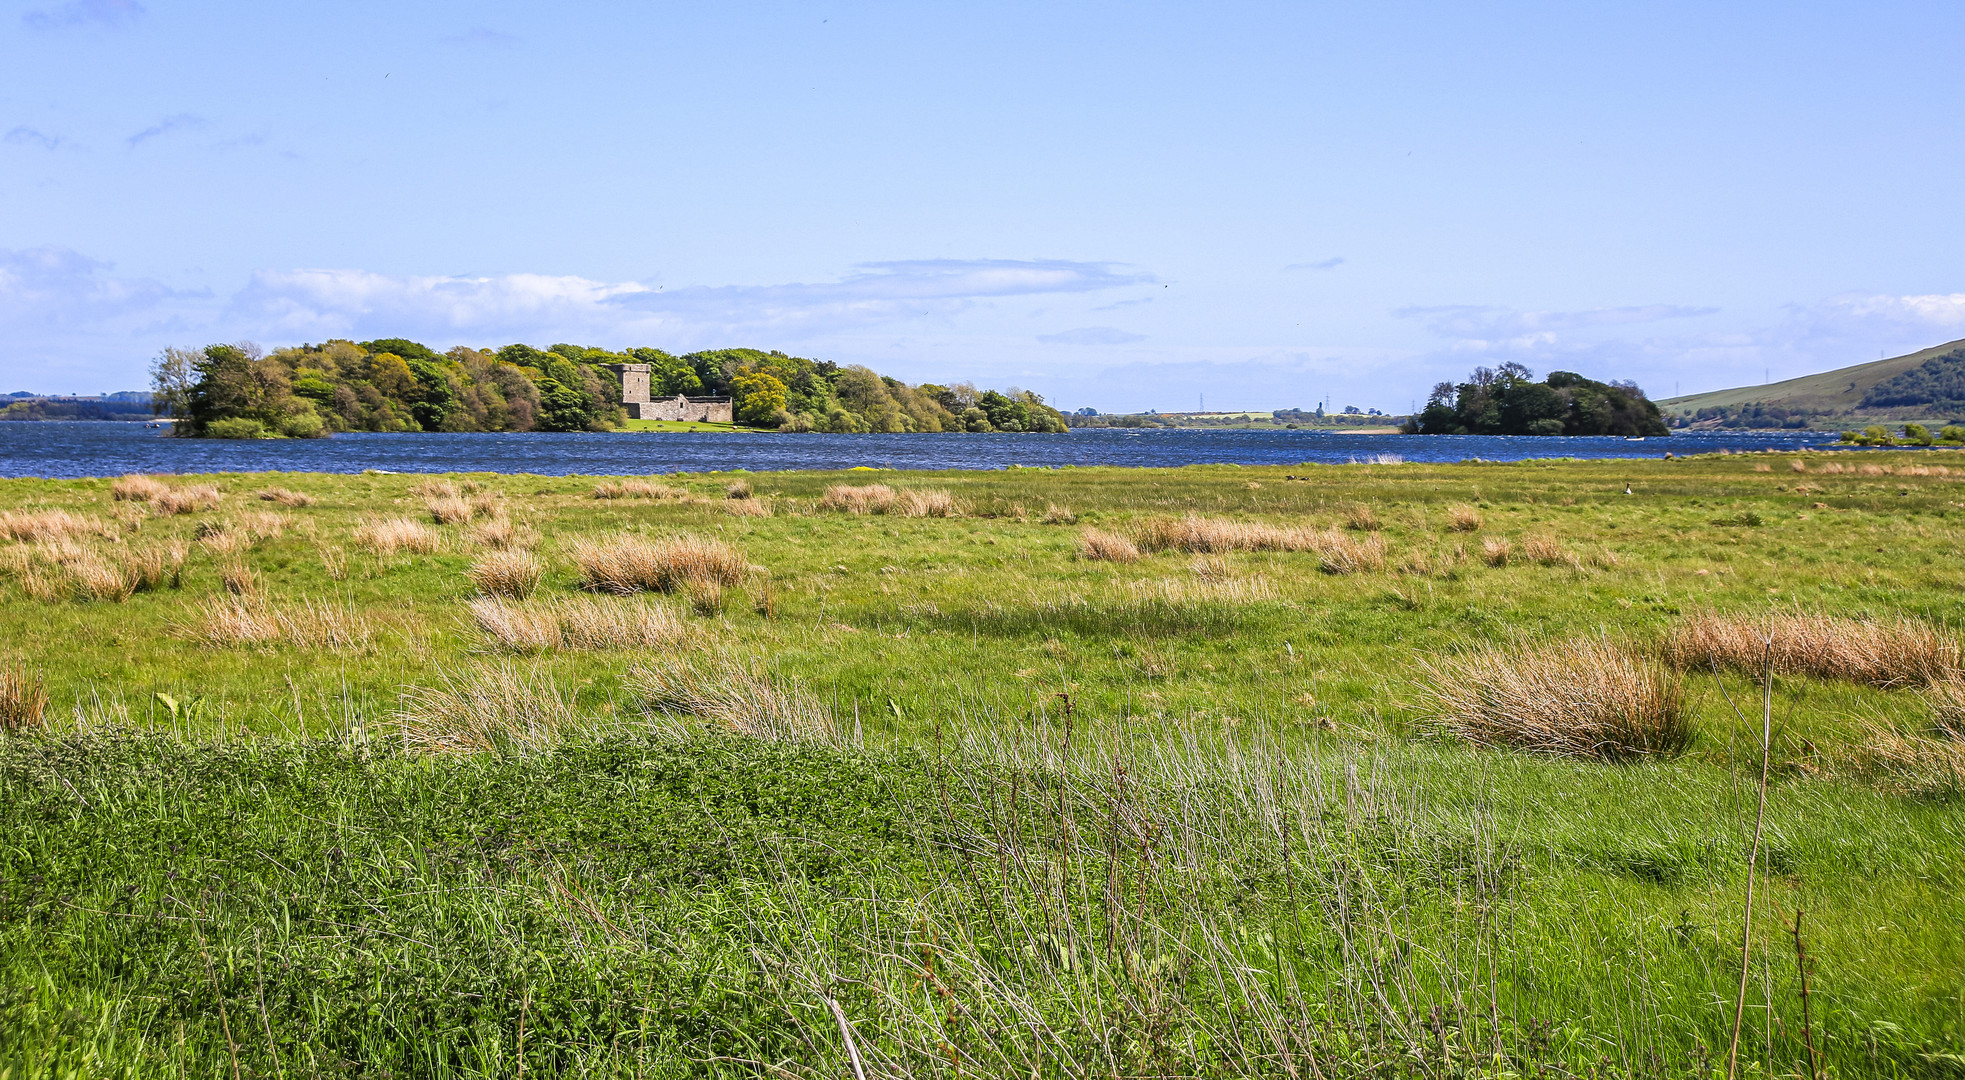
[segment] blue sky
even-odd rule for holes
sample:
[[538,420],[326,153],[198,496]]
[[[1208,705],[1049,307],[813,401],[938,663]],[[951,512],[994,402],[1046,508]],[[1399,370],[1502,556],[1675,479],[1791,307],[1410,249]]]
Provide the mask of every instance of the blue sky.
[[1505,360],[1638,381],[1655,396],[1777,379],[1965,337],[1965,81],[1955,77],[1965,7],[1954,3],[1612,4],[560,4],[31,0],[0,12],[0,391],[94,392],[143,386],[148,359],[165,345],[409,335],[434,345],[572,342],[685,350],[739,344],[861,364],[908,379],[1025,386],[1061,405],[1109,410],[1356,405],[1403,412],[1436,381]]

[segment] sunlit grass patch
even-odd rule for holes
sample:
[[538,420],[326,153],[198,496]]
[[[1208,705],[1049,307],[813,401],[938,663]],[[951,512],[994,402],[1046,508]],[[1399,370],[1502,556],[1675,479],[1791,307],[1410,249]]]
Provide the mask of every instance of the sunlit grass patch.
[[688,492],[684,489],[658,482],[635,479],[607,481],[595,485],[591,493],[593,498],[601,500],[622,499],[678,499],[688,497]]
[[493,551],[474,561],[467,574],[474,587],[485,595],[523,599],[531,595],[537,588],[544,573],[544,565],[530,553],[520,549]]
[[884,515],[921,518],[944,518],[960,516],[964,512],[961,503],[947,491],[936,489],[895,489],[885,484],[858,485],[834,484],[826,487],[819,501],[820,509],[859,515]]
[[658,539],[622,534],[602,539],[577,539],[567,544],[565,549],[576,565],[582,587],[592,590],[624,594],[645,591],[674,592],[693,582],[710,582],[727,587],[741,583],[750,571],[743,553],[731,544],[691,534],[679,534]]
[[79,537],[114,535],[115,529],[98,518],[76,514],[60,509],[0,513],[0,538],[23,542],[38,542],[73,539]]
[[352,532],[353,543],[379,556],[388,557],[398,553],[429,554],[438,550],[443,536],[428,525],[407,517],[397,517],[359,524]]
[[296,646],[342,651],[363,649],[372,643],[375,631],[368,618],[359,612],[327,602],[299,601],[281,604],[246,590],[240,594],[209,598],[195,607],[192,620],[177,626],[180,635],[209,646],[264,645],[278,642]]
[[1132,540],[1122,535],[1095,528],[1087,528],[1080,536],[1078,546],[1079,557],[1086,560],[1124,563],[1135,562],[1141,557],[1140,549]]

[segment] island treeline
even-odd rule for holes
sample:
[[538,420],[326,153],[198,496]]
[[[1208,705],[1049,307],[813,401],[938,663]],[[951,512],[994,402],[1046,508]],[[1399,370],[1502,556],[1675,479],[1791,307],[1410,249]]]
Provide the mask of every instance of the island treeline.
[[1659,410],[1633,382],[1596,382],[1573,372],[1557,371],[1538,383],[1526,366],[1511,362],[1494,369],[1478,367],[1466,382],[1436,384],[1423,411],[1403,424],[1404,432],[1418,434],[1655,436],[1670,434]]
[[320,437],[339,431],[409,432],[606,431],[626,424],[619,379],[607,364],[649,364],[652,391],[659,395],[730,396],[738,425],[792,432],[1065,432],[1064,418],[1033,392],[978,390],[970,384],[912,386],[858,365],[846,366],[752,349],[711,350],[678,356],[653,347],[613,351],[564,343],[541,349],[519,343],[492,350],[459,346],[443,353],[407,339],[334,340],[265,352],[250,343],[166,349],[152,365],[155,410],[177,418],[182,435],[225,438]]

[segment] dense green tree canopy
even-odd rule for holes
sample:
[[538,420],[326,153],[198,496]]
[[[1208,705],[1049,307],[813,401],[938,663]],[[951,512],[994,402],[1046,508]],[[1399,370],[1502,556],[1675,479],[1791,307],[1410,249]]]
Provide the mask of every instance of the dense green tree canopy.
[[1860,403],[1865,408],[1916,406],[1930,406],[1940,410],[1965,411],[1965,349],[1959,349],[1932,358],[1917,367],[1901,373],[1870,388]]
[[1635,384],[1624,382],[1602,383],[1571,372],[1557,371],[1537,383],[1528,368],[1512,361],[1497,369],[1477,368],[1465,383],[1437,383],[1424,410],[1404,425],[1408,433],[1506,435],[1601,435],[1646,436],[1670,433],[1657,408]]
[[166,349],[152,368],[159,410],[181,418],[180,434],[232,437],[311,437],[339,431],[603,431],[622,424],[621,382],[609,364],[649,364],[651,392],[659,396],[730,396],[738,423],[781,430],[842,432],[1065,431],[1064,419],[1034,394],[983,392],[966,385],[913,387],[860,366],[847,366],[753,349],[722,349],[677,356],[653,347],[613,351],[563,342],[544,349],[515,343],[493,350],[458,347],[441,354],[421,343],[397,338],[357,342],[338,339],[265,353],[250,344],[212,345],[202,350]]

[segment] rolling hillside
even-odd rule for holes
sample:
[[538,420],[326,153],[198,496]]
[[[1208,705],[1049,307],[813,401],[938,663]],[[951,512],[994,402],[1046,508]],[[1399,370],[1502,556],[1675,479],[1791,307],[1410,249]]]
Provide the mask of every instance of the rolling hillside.
[[1841,427],[1855,421],[1952,421],[1957,410],[1938,404],[1863,408],[1862,402],[1873,387],[1920,367],[1928,361],[1965,348],[1965,338],[1905,355],[1777,382],[1663,399],[1656,403],[1674,426],[1690,421],[1693,426],[1806,427]]

